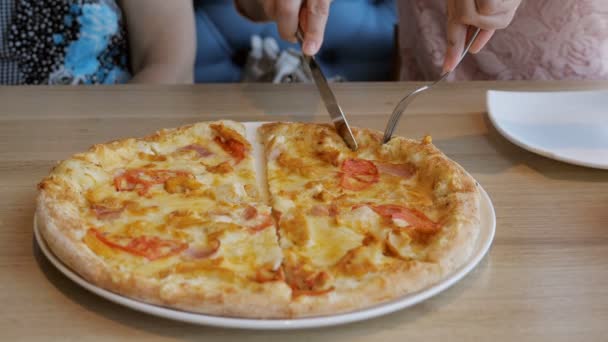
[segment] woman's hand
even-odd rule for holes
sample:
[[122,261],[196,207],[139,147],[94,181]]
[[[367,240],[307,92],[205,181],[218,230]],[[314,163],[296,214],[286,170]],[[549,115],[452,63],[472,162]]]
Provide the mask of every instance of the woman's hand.
[[444,65],[444,72],[450,71],[455,68],[459,61],[468,39],[469,35],[473,32],[475,27],[483,29],[480,33],[470,49],[470,53],[477,53],[483,48],[493,35],[496,29],[503,29],[509,25],[513,19],[514,15],[522,0],[447,0],[447,11],[448,15],[447,34],[447,50]]
[[279,34],[283,39],[295,42],[295,34],[300,24],[304,33],[304,43],[302,48],[305,55],[313,55],[317,53],[322,43],[330,8],[331,0],[235,0],[235,3],[242,14],[251,19],[257,21],[264,21],[271,20],[277,23]]

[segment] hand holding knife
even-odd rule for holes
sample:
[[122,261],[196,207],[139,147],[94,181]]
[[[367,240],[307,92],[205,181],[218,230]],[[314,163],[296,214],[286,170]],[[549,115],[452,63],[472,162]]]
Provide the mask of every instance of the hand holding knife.
[[[337,102],[336,98],[328,84],[325,76],[313,56],[307,56],[303,54],[303,58],[304,64],[308,66],[321,97],[335,127],[337,132],[342,138],[346,144],[351,150],[355,151],[358,149],[358,145],[346,118],[346,117],[341,108]],[[303,45],[303,35],[301,30],[299,27],[296,36],[300,44]]]
[[[235,0],[235,4],[239,12],[250,19],[256,21],[272,20],[276,21],[281,37],[291,40],[294,33],[302,48],[304,65],[308,66],[326,108],[338,133],[350,149],[357,150],[358,146],[354,136],[343,112],[338,104],[335,96],[331,90],[323,73],[315,59],[314,55],[321,45],[328,17],[331,0]],[[308,29],[305,35],[301,28]]]

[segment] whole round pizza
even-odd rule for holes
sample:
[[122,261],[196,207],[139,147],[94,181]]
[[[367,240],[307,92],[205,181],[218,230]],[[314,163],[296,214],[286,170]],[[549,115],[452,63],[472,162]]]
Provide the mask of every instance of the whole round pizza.
[[[37,216],[41,233],[54,254],[89,282],[119,294],[153,304],[201,313],[234,317],[265,318],[288,318],[343,313],[389,301],[432,285],[463,264],[471,254],[480,230],[478,185],[464,170],[434,147],[429,136],[419,141],[396,137],[383,145],[380,132],[363,129],[353,129],[360,148],[356,152],[350,151],[330,125],[297,123],[268,123],[257,130],[264,149],[264,158],[256,161],[242,124],[230,121],[218,121],[165,130],[141,139],[127,139],[94,146],[88,151],[61,162],[39,185]],[[254,162],[262,162],[264,171],[256,170]]]

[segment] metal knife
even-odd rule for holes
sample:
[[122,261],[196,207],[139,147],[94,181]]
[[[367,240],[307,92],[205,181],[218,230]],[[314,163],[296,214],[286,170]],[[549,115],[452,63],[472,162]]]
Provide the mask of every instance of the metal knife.
[[[327,110],[338,133],[350,149],[354,151],[358,150],[358,145],[346,118],[345,115],[337,102],[336,98],[328,84],[326,79],[320,67],[313,56],[307,56],[303,54],[303,59],[310,70],[318,90]],[[303,45],[303,35],[300,29],[297,30],[296,36],[300,44]]]

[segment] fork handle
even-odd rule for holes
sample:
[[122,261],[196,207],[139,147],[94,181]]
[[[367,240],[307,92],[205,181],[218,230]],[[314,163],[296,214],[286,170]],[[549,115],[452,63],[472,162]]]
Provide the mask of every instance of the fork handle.
[[455,68],[442,74],[440,78],[434,82],[428,85],[426,85],[405,96],[396,106],[388,122],[384,133],[383,144],[388,142],[392,137],[394,131],[399,121],[401,116],[409,104],[415,97],[417,95],[427,90],[446,79],[449,75],[462,61],[475,41],[481,30],[480,28],[477,28],[471,37],[464,50]]

